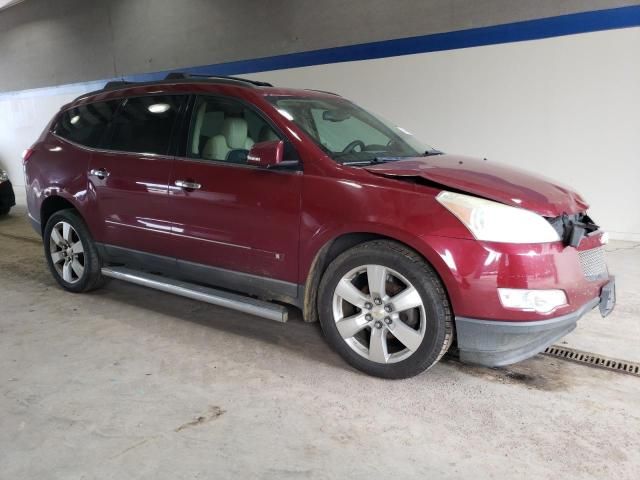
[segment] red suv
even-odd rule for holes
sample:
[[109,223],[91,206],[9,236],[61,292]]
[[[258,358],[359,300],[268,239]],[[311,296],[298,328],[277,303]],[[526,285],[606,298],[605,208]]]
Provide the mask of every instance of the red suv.
[[612,310],[616,294],[602,254],[606,236],[587,215],[587,204],[578,194],[557,182],[481,159],[444,154],[420,142],[410,132],[368,112],[340,96],[326,92],[277,88],[265,83],[230,77],[205,77],[171,74],[165,80],[146,83],[109,82],[104,89],[80,97],[62,108],[24,157],[29,214],[34,227],[43,237],[46,257],[53,276],[66,291],[88,292],[112,277],[286,322],[286,303],[301,308],[307,322],[319,320],[328,342],[350,364],[370,374],[390,378],[410,377],[434,365],[455,341],[462,360],[489,366],[505,365],[530,357],[575,328],[578,319],[597,305],[604,316]]

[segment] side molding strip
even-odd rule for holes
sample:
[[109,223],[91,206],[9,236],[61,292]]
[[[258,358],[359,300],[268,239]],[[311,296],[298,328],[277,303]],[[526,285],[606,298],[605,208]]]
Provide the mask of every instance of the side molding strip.
[[253,298],[185,282],[161,276],[122,267],[106,267],[102,269],[102,275],[150,288],[223,307],[232,309],[260,317],[284,323],[288,320],[288,311],[285,307]]

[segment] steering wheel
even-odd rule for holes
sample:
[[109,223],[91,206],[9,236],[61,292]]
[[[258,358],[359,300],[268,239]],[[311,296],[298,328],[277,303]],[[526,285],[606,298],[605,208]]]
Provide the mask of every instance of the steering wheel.
[[356,147],[360,146],[360,151],[364,151],[365,147],[365,145],[363,141],[359,140],[355,140],[351,142],[343,149],[342,153],[349,153],[354,152]]

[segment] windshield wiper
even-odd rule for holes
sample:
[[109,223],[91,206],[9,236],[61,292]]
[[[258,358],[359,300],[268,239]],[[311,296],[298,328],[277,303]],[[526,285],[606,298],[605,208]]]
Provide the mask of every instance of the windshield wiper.
[[373,164],[378,163],[376,159],[372,159],[370,160],[360,160],[348,161],[340,162],[341,165],[353,166],[362,165],[369,165]]
[[343,165],[366,165],[383,163],[396,161],[408,158],[400,156],[398,157],[375,157],[371,159],[362,160],[346,161],[340,163]]
[[[377,164],[382,163],[393,162],[403,160],[414,156],[410,155],[408,156],[393,156],[383,157],[381,156],[372,158],[372,159],[358,160],[339,162],[343,165],[353,166]],[[430,150],[424,152],[423,156],[427,157],[430,156],[442,155],[445,153],[436,149]]]
[[386,157],[376,157],[375,159],[376,161],[381,163],[395,161],[403,160],[404,159],[412,157],[410,156],[390,156]]

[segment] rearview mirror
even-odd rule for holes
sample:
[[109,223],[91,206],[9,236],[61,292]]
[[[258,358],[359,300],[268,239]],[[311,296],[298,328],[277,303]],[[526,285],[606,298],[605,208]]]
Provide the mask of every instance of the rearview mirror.
[[281,140],[276,140],[274,141],[268,141],[257,143],[252,147],[247,156],[247,164],[267,168],[281,164],[283,160],[284,142]]
[[341,122],[351,118],[351,114],[346,110],[333,109],[335,110],[325,110],[322,114],[323,120],[333,122]]

